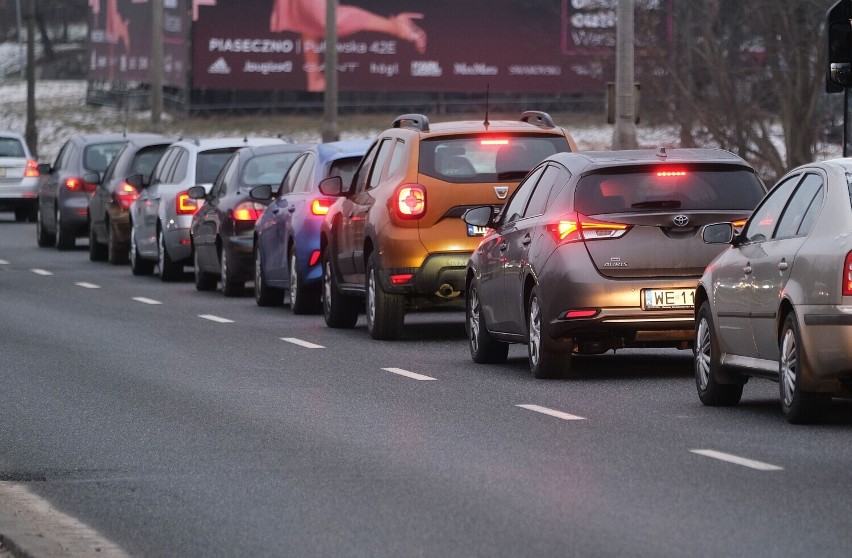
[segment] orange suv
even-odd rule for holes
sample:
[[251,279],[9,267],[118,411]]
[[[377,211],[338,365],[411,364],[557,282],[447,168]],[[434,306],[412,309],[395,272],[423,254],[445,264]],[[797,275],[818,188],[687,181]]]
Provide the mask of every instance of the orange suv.
[[462,121],[431,124],[425,115],[407,114],[396,118],[390,128],[379,135],[368,150],[350,184],[344,185],[339,176],[326,179],[319,186],[323,194],[340,198],[331,206],[321,230],[321,251],[323,274],[323,314],[328,327],[353,328],[366,298],[367,329],[374,339],[393,339],[400,335],[406,311],[445,306],[464,308],[465,268],[486,229],[466,224],[460,217],[470,207],[491,204],[496,213],[524,176],[544,158],[555,153],[577,150],[573,138],[544,112],[524,112],[518,121]]

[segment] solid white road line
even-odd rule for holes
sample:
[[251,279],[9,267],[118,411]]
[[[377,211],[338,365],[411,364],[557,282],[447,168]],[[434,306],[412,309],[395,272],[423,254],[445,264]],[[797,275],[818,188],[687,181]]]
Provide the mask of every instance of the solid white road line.
[[314,349],[321,349],[326,347],[321,345],[315,344],[296,338],[279,338],[283,341],[297,345],[307,348]]
[[587,420],[583,417],[573,415],[560,411],[532,404],[520,404],[515,406],[522,408],[547,415],[566,420]]
[[398,368],[382,368],[382,370],[386,371],[413,379],[423,381],[428,381],[435,380],[437,379],[427,376],[408,371]]
[[43,276],[52,276],[53,274],[52,272],[42,269],[36,268],[30,270],[32,273]]
[[783,470],[783,468],[778,466],[745,458],[713,450],[703,449],[691,449],[690,452],[730,463],[735,464],[754,469],[764,471],[770,471]]
[[133,297],[132,300],[145,304],[154,305],[159,305],[163,303],[161,302],[153,299],[142,297]]
[[16,554],[31,556],[50,556],[119,558],[130,557],[127,553],[117,545],[101,536],[98,532],[74,518],[63,513],[54,508],[45,500],[32,493],[24,486],[13,482],[0,482],[0,524],[3,530],[4,546],[16,549]]
[[74,284],[76,285],[83,288],[90,289],[99,289],[100,287],[101,286],[95,284],[84,282],[78,282]]
[[0,259],[0,265],[7,265],[10,263],[6,260]]
[[200,315],[197,317],[204,319],[215,322],[220,323],[233,323],[234,321],[229,319],[220,317],[213,315],[206,314],[204,315]]

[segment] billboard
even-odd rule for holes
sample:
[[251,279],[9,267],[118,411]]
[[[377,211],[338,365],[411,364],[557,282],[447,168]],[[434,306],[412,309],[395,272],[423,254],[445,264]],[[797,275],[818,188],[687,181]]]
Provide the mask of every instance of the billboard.
[[[90,8],[89,79],[116,82],[134,82],[149,83],[151,43],[152,7],[148,0],[88,0]],[[187,0],[161,0],[164,4],[163,37],[164,47],[163,70],[163,84],[169,87],[186,88],[187,56]]]
[[[338,47],[338,79],[340,91],[399,91],[470,92],[527,93],[578,94],[603,93],[605,82],[614,78],[615,33],[617,0],[344,0],[337,5]],[[277,91],[322,91],[324,87],[326,0],[193,0],[192,84],[195,89]],[[641,71],[643,51],[668,44],[671,32],[671,0],[636,0],[637,69]]]

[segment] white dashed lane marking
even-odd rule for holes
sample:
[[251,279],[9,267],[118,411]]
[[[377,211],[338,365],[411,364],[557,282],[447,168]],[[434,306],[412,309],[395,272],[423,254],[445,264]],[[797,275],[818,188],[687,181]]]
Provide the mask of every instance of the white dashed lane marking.
[[206,314],[204,315],[200,315],[197,317],[204,319],[215,322],[220,323],[233,323],[234,321],[229,319],[213,315]]
[[10,263],[6,260],[0,259],[0,265],[7,265]]
[[392,373],[410,378],[416,380],[424,381],[437,380],[431,377],[419,374],[402,369],[398,368],[382,368],[382,370],[387,371]]
[[35,274],[43,276],[51,276],[54,274],[51,272],[43,269],[39,269],[38,268],[34,269],[29,270]]
[[78,282],[74,284],[76,285],[83,288],[90,289],[99,289],[100,287],[101,286],[92,283],[82,282]]
[[325,348],[324,346],[312,343],[296,338],[281,338],[281,340],[290,343],[307,348],[314,349],[320,349]]
[[532,404],[520,404],[515,406],[525,409],[557,418],[564,420],[586,420],[585,418],[560,411]]
[[153,299],[142,297],[133,297],[132,300],[145,304],[152,305],[159,305],[163,303],[161,302]]
[[705,449],[692,449],[691,452],[696,454],[734,464],[762,471],[772,471],[783,470],[783,468],[778,466],[737,456],[713,450]]

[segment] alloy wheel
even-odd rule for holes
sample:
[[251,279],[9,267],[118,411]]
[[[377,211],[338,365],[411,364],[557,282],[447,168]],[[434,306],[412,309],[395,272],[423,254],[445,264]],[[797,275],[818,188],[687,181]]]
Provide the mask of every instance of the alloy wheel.
[[472,285],[469,292],[468,332],[470,344],[472,352],[478,351],[480,342],[479,338],[480,316],[481,306],[478,294],[478,290]]
[[798,367],[798,351],[794,332],[791,327],[784,332],[784,334],[781,345],[781,356],[780,365],[783,402],[786,407],[792,405],[796,387],[796,379]]
[[541,310],[537,296],[534,296],[530,302],[529,323],[529,350],[530,360],[533,365],[537,365],[541,357]]
[[298,281],[298,274],[296,266],[296,255],[294,250],[290,255],[289,262],[289,286],[291,309],[296,307],[299,294]]
[[698,323],[696,335],[696,347],[695,354],[697,375],[699,386],[701,390],[706,390],[709,384],[710,378],[711,346],[709,325],[706,318],[702,317]]

